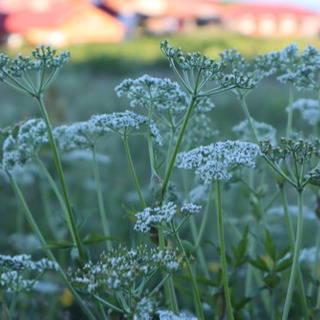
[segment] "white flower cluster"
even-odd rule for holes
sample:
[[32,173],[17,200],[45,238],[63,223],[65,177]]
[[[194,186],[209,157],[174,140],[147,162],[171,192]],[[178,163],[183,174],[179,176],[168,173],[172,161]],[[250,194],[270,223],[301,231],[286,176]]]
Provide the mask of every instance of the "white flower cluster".
[[305,120],[312,126],[319,122],[320,118],[319,104],[318,100],[301,98],[301,99],[296,100],[292,105],[292,109],[295,110],[299,110],[301,113],[303,119]]
[[31,289],[31,287],[35,285],[37,281],[33,280],[27,280],[22,277],[24,276],[19,275],[17,271],[9,271],[1,273],[0,278],[1,288],[4,292],[13,293]]
[[149,231],[150,231],[151,225],[165,221],[168,223],[173,219],[177,212],[177,205],[176,205],[172,202],[167,202],[169,203],[163,205],[160,207],[151,208],[149,207],[145,208],[142,212],[138,212],[135,216],[137,220],[134,229],[141,232],[145,233]]
[[111,114],[106,114],[96,115],[92,116],[90,120],[95,126],[105,128],[109,128],[117,131],[123,128],[132,128],[139,129],[141,124],[148,124],[148,118],[137,114],[128,110],[124,112],[115,112]]
[[130,99],[130,107],[142,107],[149,109],[152,104],[157,111],[164,111],[169,110],[174,113],[185,110],[188,103],[187,95],[182,91],[177,83],[167,79],[154,78],[148,75],[145,75],[135,80],[131,79],[124,80],[120,85],[115,88],[116,92],[119,97],[126,96]]
[[3,145],[2,168],[5,170],[12,171],[15,166],[22,166],[30,159],[37,155],[42,145],[48,143],[48,136],[45,124],[43,120],[39,119],[31,119],[22,124],[19,128],[17,133],[13,131],[6,139]]
[[108,127],[97,126],[91,121],[85,121],[81,122],[77,122],[70,125],[63,125],[55,128],[53,131],[54,136],[58,143],[59,147],[63,150],[84,149],[89,148],[95,144],[103,135],[111,131]]
[[157,313],[159,316],[159,320],[197,320],[197,318],[196,317],[188,316],[182,313],[179,316],[175,315],[172,311],[164,310],[160,310],[162,311],[157,311]]
[[[275,144],[276,142],[276,129],[272,126],[268,124],[261,122],[255,121],[252,117],[251,119],[252,123],[257,135],[258,139],[261,141],[266,140],[270,140],[271,143]],[[246,141],[252,141],[252,133],[249,126],[248,120],[244,120],[237,125],[232,128],[232,131],[236,133],[239,139]]]
[[209,184],[214,180],[222,181],[231,179],[231,175],[230,171],[236,167],[239,166],[255,167],[255,159],[261,153],[258,145],[252,143],[239,141],[227,141],[225,142],[221,142],[213,143],[207,146],[201,146],[185,153],[182,158],[182,162],[179,166],[180,168],[191,169],[195,168],[195,171],[205,183]]
[[180,210],[181,213],[187,215],[195,215],[199,214],[202,208],[202,206],[201,205],[197,205],[193,203],[187,203],[183,205]]
[[157,302],[151,297],[144,297],[136,304],[134,312],[133,320],[148,320],[152,319],[152,317],[155,311],[157,304]]
[[53,270],[57,271],[59,267],[58,264],[49,260],[44,258],[38,261],[32,261],[30,255],[21,255],[12,256],[4,255],[0,255],[0,266],[1,274],[0,278],[1,284],[1,288],[6,292],[17,292],[30,289],[33,285],[37,284],[35,280],[27,280],[19,273],[26,271],[35,271],[39,273],[43,273],[49,270]]
[[71,277],[71,283],[77,288],[85,291],[89,293],[95,293],[100,290],[106,290],[112,293],[121,288],[128,288],[133,282],[146,276],[151,272],[158,268],[170,273],[178,271],[182,269],[185,262],[184,256],[179,253],[178,249],[170,248],[162,250],[155,248],[150,249],[145,245],[141,245],[134,250],[130,250],[120,245],[118,249],[114,249],[106,253],[102,253],[99,261],[95,264],[91,262],[87,263],[83,268],[76,271],[74,277]]
[[42,272],[46,270],[55,270],[57,271],[59,267],[57,263],[51,261],[45,258],[40,259],[42,260],[36,261],[32,261],[30,255],[23,254],[21,255],[12,256],[6,255],[0,255],[0,268],[3,270],[7,269],[14,270],[30,270],[28,271],[34,270],[40,272]]
[[319,90],[320,86],[317,79],[317,74],[320,69],[320,51],[316,48],[309,45],[305,47],[301,54],[299,54],[299,49],[298,44],[292,43],[280,51],[274,52],[268,54],[273,61],[273,66],[280,74],[277,78],[280,82],[285,83],[289,82],[293,83],[298,90]]

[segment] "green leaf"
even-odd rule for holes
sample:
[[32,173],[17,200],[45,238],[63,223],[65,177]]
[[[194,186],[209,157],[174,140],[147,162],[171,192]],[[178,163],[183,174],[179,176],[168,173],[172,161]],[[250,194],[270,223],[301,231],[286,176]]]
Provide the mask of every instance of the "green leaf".
[[257,260],[249,259],[249,263],[253,265],[255,267],[261,270],[269,272],[270,270],[270,269],[267,263],[259,256],[255,259]]
[[265,229],[265,240],[264,244],[267,252],[271,259],[275,262],[276,260],[276,248],[274,244],[271,236],[267,229]]
[[63,241],[51,241],[49,240],[47,245],[42,247],[44,249],[68,249],[73,248],[75,247],[74,243],[67,241],[61,240]]
[[233,305],[234,309],[238,311],[239,310],[240,310],[248,303],[254,298],[251,297],[244,297],[239,300],[241,301],[239,301],[235,304]]
[[292,257],[290,257],[288,258],[283,260],[275,266],[274,271],[276,272],[280,272],[288,268],[292,265]]
[[99,232],[92,232],[94,233],[90,233],[85,236],[82,242],[85,244],[90,244],[98,242],[107,241],[113,241],[122,242],[122,240],[118,238],[114,237],[101,235]]
[[244,263],[245,263],[247,259],[246,260],[245,254],[247,249],[248,237],[249,230],[248,226],[247,226],[243,234],[243,236],[240,242],[239,243],[237,248],[236,249],[233,245],[232,248],[231,246],[235,262],[234,263],[235,267],[239,267]]

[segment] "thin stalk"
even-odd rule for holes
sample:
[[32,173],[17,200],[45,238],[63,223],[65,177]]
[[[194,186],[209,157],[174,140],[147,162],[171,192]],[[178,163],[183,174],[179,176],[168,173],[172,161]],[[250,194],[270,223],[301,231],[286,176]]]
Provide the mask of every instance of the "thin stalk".
[[193,290],[193,295],[194,303],[196,308],[196,312],[198,319],[205,320],[201,302],[200,296],[197,285],[196,279],[193,271],[188,258],[185,251],[180,238],[177,232],[175,232],[175,227],[172,221],[171,225],[174,232],[174,237],[176,241],[179,248],[179,249],[186,258],[186,262],[188,271],[190,277]]
[[255,141],[255,142],[259,144],[259,140],[255,129],[253,125],[252,121],[247,105],[244,95],[240,95],[240,101],[242,108],[243,111],[245,115],[248,122],[249,126],[250,129],[252,134]]
[[36,160],[41,169],[49,183],[57,198],[61,207],[61,208],[65,215],[68,220],[68,213],[66,205],[62,196],[54,180],[48,171],[46,167],[39,157],[36,157]]
[[207,227],[209,215],[210,209],[210,204],[212,200],[213,194],[213,187],[211,184],[210,186],[208,200],[203,217],[198,235],[198,236],[195,242],[195,248],[198,249],[202,240],[205,230],[206,226]]
[[[169,304],[169,310],[172,310],[177,316],[179,313],[179,309],[174,288],[167,280],[164,284],[164,292],[166,300]],[[165,242],[163,232],[164,231],[159,228],[158,229],[159,248],[163,251],[165,248]],[[166,278],[167,276],[166,272],[162,270],[162,279]],[[169,280],[171,279],[173,278],[169,278]]]
[[293,262],[290,276],[288,289],[287,292],[282,319],[283,320],[287,320],[288,318],[289,313],[292,301],[292,298],[299,266],[299,257],[302,239],[303,223],[303,192],[302,190],[298,190],[298,209],[299,207],[297,226],[295,246],[294,249]]
[[18,301],[18,293],[16,293],[18,292],[14,293],[14,296],[9,309],[9,314],[8,312],[9,318],[10,320],[13,319],[14,313],[16,306],[16,305]]
[[[46,248],[47,247],[47,243],[44,238],[26,202],[18,186],[10,173],[6,172],[12,187],[25,213],[26,218],[34,234],[35,234],[49,259],[57,263],[57,261],[51,250]],[[88,317],[88,319],[92,320],[96,319],[90,310],[82,300],[76,291],[71,285],[68,281],[67,277],[63,270],[59,265],[58,271],[64,282],[68,288],[75,298],[75,299],[82,310]]]
[[141,203],[143,208],[146,208],[146,204],[142,195],[141,189],[137,178],[133,163],[129,147],[128,140],[126,133],[123,137],[125,151],[127,158],[129,166],[134,183]]
[[[320,244],[320,236],[319,223],[318,221],[317,226],[318,230],[316,240],[316,247],[314,260],[313,262],[312,275],[315,279],[317,276],[317,271],[319,266],[319,262]],[[308,296],[311,296],[312,294],[313,285],[314,284],[310,283],[308,289]]]
[[38,103],[40,108],[41,113],[47,129],[50,144],[53,154],[61,186],[64,199],[68,214],[67,221],[73,240],[77,248],[80,259],[82,262],[85,258],[85,254],[82,245],[78,230],[76,224],[73,212],[71,206],[65,180],[60,158],[56,144],[53,135],[50,121],[43,101],[42,94],[36,97]]
[[164,195],[169,181],[174,164],[181,143],[188,123],[190,117],[196,101],[197,97],[193,96],[192,98],[186,114],[181,128],[179,134],[175,147],[171,156],[169,164],[167,169],[166,172],[163,184],[162,195],[162,199]]
[[220,247],[221,254],[220,254],[222,273],[225,297],[229,319],[232,320],[234,319],[233,314],[232,308],[231,299],[228,282],[227,267],[226,257],[225,246],[224,235],[223,222],[222,215],[221,194],[220,181],[217,180],[217,212],[218,224],[218,228]]
[[[93,158],[93,167],[95,180],[97,196],[100,214],[103,226],[104,234],[106,237],[110,237],[110,230],[109,226],[106,212],[104,204],[103,198],[100,181],[100,176],[98,164],[96,159],[96,155],[95,146],[93,145],[91,149]],[[106,243],[108,251],[112,250],[112,245],[110,241],[107,240]]]
[[[280,195],[284,211],[287,229],[289,236],[289,240],[292,254],[294,254],[295,244],[295,239],[293,227],[291,219],[288,208],[287,199],[285,194],[283,185],[279,186],[280,191]],[[305,320],[306,319],[308,318],[308,309],[306,296],[300,267],[298,264],[297,277],[301,305]]]
[[291,137],[293,117],[293,108],[292,108],[294,97],[294,87],[292,82],[290,82],[289,93],[289,104],[288,109],[289,107],[287,123],[286,136],[289,139]]
[[94,295],[94,298],[103,305],[107,306],[107,307],[112,309],[121,313],[123,313],[123,310],[110,303],[107,301],[96,295]]

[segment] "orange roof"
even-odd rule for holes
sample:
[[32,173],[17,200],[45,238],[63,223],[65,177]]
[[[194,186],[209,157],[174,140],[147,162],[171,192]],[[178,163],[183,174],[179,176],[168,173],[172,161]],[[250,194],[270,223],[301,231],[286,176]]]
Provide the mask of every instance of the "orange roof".
[[96,10],[100,10],[86,0],[69,0],[63,1],[52,2],[49,7],[45,10],[36,10],[31,7],[25,7],[20,10],[14,11],[8,14],[4,27],[10,33],[24,33],[27,29],[34,28],[55,28],[59,27],[62,23],[66,21],[75,14],[83,10],[88,10],[94,8],[96,8]]

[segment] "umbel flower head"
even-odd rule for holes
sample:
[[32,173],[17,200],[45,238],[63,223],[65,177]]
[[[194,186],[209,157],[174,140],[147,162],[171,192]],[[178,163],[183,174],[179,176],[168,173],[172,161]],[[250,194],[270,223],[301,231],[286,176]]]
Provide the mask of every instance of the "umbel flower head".
[[229,180],[232,176],[230,171],[240,166],[255,167],[255,160],[260,153],[260,149],[259,146],[253,143],[240,141],[228,141],[224,142],[219,142],[213,143],[207,146],[201,146],[183,154],[179,159],[181,159],[180,168],[191,169],[195,169],[195,173],[198,174],[203,182],[209,184],[214,180],[223,181]]
[[43,145],[49,142],[46,127],[44,121],[40,119],[31,119],[18,126],[5,140],[3,145],[2,166],[3,170],[12,171],[15,166],[22,166],[29,160],[37,155]]
[[56,51],[49,46],[41,45],[31,52],[32,58],[23,56],[22,54],[18,54],[17,58],[11,60],[8,56],[1,54],[0,57],[0,81],[5,83],[16,89],[37,97],[46,91],[61,69],[69,60],[70,56],[70,52],[62,51],[59,56]]
[[84,121],[80,122],[77,122],[70,125],[64,125],[57,127],[53,130],[53,134],[59,145],[61,149],[66,150],[80,149],[84,149],[92,147],[103,135],[112,131],[107,127],[97,126],[91,121]]
[[181,90],[178,84],[166,78],[165,79],[155,78],[148,75],[145,75],[137,79],[125,79],[115,90],[119,97],[126,96],[130,99],[130,106],[134,108],[137,107],[142,107],[149,109],[152,104],[157,111],[165,111],[169,110],[174,113],[186,109],[188,101],[187,95],[183,92]]
[[113,293],[121,289],[126,289],[136,281],[141,281],[142,277],[146,277],[157,269],[164,270],[169,273],[177,272],[182,269],[185,262],[184,256],[180,254],[178,249],[170,248],[162,250],[158,248],[153,248],[149,249],[146,245],[140,245],[134,250],[130,250],[125,247],[119,246],[118,249],[114,249],[106,253],[101,253],[100,260],[96,263],[89,262],[81,269],[77,270],[71,280],[72,285],[78,289],[93,294],[97,293],[101,290],[105,292]]
[[48,270],[53,270],[57,271],[59,267],[57,263],[51,261],[44,258],[39,261],[32,261],[31,256],[23,254],[23,255],[10,256],[6,255],[0,255],[0,277],[1,289],[5,292],[18,292],[31,289],[34,284],[36,283],[36,279],[24,279],[24,273],[36,272],[41,275],[43,273]]
[[[172,202],[168,202],[167,204],[164,204],[160,207],[156,207],[152,208],[148,207],[141,212],[136,213],[135,217],[137,218],[136,223],[134,227],[135,230],[146,233],[146,232],[150,231],[151,227],[152,226],[163,221],[170,222],[178,212],[178,206]],[[194,215],[199,213],[201,209],[201,206],[196,205],[192,203],[188,203],[183,205],[180,209],[180,212],[185,215]]]
[[[97,128],[101,128],[104,130],[110,130],[122,136],[127,135],[130,129],[134,129],[138,130],[141,125],[148,125],[149,121],[147,117],[140,115],[128,110],[124,112],[115,112],[111,114],[106,114],[96,115],[92,116],[88,123]],[[150,126],[151,135],[159,145],[162,145],[162,138],[158,129],[154,123],[151,123]]]

